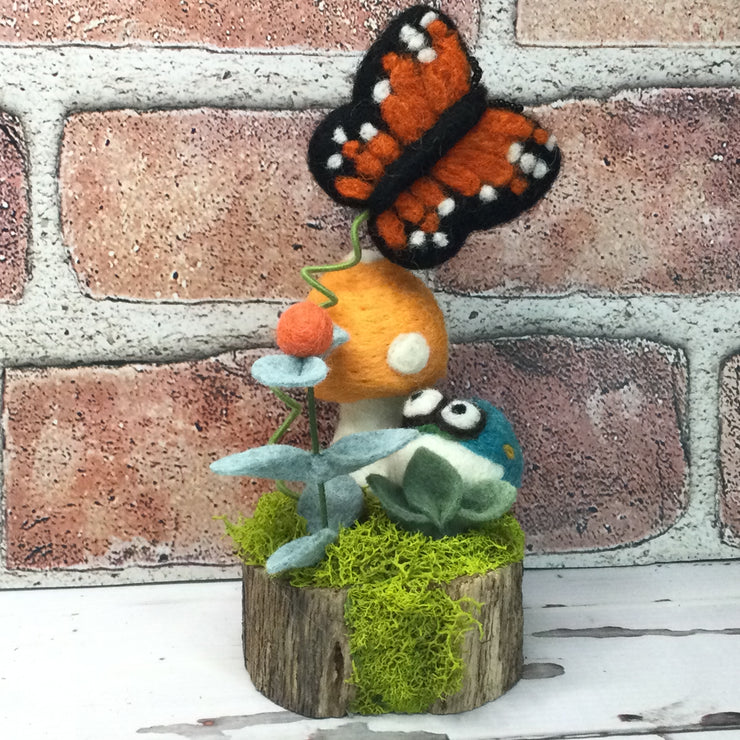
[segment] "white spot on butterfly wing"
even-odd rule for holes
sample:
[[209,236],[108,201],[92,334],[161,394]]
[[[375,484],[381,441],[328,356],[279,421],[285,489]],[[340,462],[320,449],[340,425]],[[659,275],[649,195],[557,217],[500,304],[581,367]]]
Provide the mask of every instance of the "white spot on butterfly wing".
[[412,246],[420,246],[424,244],[426,240],[426,233],[420,230],[416,230],[410,234],[408,241]]
[[426,28],[434,21],[439,17],[435,12],[429,11],[420,20],[419,24],[422,28]]
[[515,142],[510,145],[507,155],[507,160],[512,164],[516,163],[522,155],[524,150],[523,145],[519,142]]
[[491,202],[495,200],[498,196],[498,191],[492,186],[488,184],[484,184],[481,188],[478,195],[481,201],[486,202]]
[[521,155],[518,164],[520,169],[526,174],[530,174],[534,170],[537,160],[534,154],[528,152]]
[[439,247],[445,247],[449,244],[449,240],[446,234],[442,232],[435,232],[433,236],[432,235],[432,240],[435,245]]
[[410,51],[419,51],[428,45],[425,35],[421,32],[409,25],[404,25],[399,32],[399,37]]
[[402,42],[406,43],[415,36],[419,33],[418,31],[411,26],[406,24],[402,26],[399,32],[399,38]]
[[548,165],[542,160],[538,159],[536,164],[533,170],[532,174],[535,179],[540,179],[548,173],[549,169]]
[[455,207],[455,200],[451,198],[447,198],[441,201],[437,207],[437,211],[439,215],[443,217],[447,216],[454,211]]
[[335,170],[340,168],[342,165],[343,159],[341,154],[335,153],[328,158],[326,164],[327,168]]
[[545,148],[549,151],[553,151],[557,145],[557,140],[555,136],[556,135],[550,135],[545,145]]
[[433,61],[437,58],[437,54],[435,50],[429,47],[428,47],[421,50],[417,55],[417,59],[422,63],[429,63]]
[[332,140],[338,145],[342,145],[347,142],[348,138],[343,128],[338,126],[334,131],[332,136]]
[[376,83],[373,89],[373,99],[378,105],[389,96],[392,92],[390,81],[387,79],[383,79]]
[[361,138],[365,141],[369,141],[378,134],[378,130],[375,126],[368,122],[361,124],[359,132]]

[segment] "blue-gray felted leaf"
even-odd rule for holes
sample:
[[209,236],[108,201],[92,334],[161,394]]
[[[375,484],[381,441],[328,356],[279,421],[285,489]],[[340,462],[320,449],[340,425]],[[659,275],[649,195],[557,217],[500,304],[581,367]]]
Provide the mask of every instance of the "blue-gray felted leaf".
[[338,533],[334,529],[327,528],[320,530],[313,534],[293,540],[280,547],[268,558],[265,567],[268,574],[276,574],[293,568],[308,567],[315,565],[323,559],[326,547],[337,539]]
[[335,477],[348,474],[385,457],[397,451],[416,438],[419,434],[418,430],[396,428],[357,433],[346,436],[334,443],[320,455],[320,459],[315,466],[316,480],[328,480]]
[[303,358],[282,354],[263,356],[254,362],[251,369],[251,373],[256,380],[264,385],[289,388],[302,387],[312,387],[323,381],[328,373],[328,367],[322,359],[314,356]]
[[422,447],[415,451],[409,462],[403,478],[403,490],[410,509],[425,515],[441,532],[445,531],[459,509],[462,500],[463,484],[461,476],[449,462],[434,452]]
[[[349,476],[345,475],[333,479],[325,483],[325,491],[327,506],[328,526],[336,531],[341,527],[349,527],[356,521],[362,512],[363,502],[362,490],[356,481]],[[317,483],[311,481],[305,488],[299,500],[297,507],[297,512],[306,519],[309,532],[318,532],[323,526],[319,494],[319,487]]]
[[325,354],[326,355],[330,354],[335,349],[348,341],[350,337],[347,331],[338,326],[334,325],[333,329],[332,342],[329,348]]
[[311,452],[292,446],[274,444],[250,449],[224,457],[212,463],[210,467],[213,472],[224,475],[245,475],[257,477],[295,481],[304,481],[310,479],[311,471],[315,457]]

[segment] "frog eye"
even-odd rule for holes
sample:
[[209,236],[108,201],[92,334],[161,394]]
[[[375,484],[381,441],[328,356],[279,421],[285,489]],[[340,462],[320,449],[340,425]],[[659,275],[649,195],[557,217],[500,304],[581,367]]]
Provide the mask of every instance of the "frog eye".
[[402,414],[404,426],[411,427],[420,426],[424,424],[432,422],[438,409],[444,402],[444,397],[442,393],[435,389],[426,389],[413,392],[404,403]]
[[439,415],[439,425],[442,430],[461,438],[474,438],[482,431],[486,423],[486,416],[484,411],[473,403],[469,401],[454,400],[443,407]]

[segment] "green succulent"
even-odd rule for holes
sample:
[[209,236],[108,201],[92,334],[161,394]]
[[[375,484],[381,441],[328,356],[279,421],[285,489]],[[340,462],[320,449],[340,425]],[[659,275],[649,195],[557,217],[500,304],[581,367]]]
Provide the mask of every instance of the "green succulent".
[[367,482],[387,513],[389,518],[407,530],[420,532],[436,539],[446,536],[452,536],[499,518],[509,510],[515,501],[517,490],[513,485],[503,480],[489,480],[472,483],[465,481],[453,466],[442,457],[424,448],[420,448],[411,456],[401,486],[382,475],[374,474],[368,476]]

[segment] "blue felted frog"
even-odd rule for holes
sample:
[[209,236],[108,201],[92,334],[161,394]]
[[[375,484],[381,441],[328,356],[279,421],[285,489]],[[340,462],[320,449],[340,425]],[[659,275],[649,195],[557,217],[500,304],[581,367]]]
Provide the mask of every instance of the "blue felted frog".
[[418,437],[384,461],[385,475],[370,474],[366,480],[391,519],[407,529],[420,532],[436,538],[455,534],[500,517],[513,506],[521,482],[523,467],[522,451],[511,424],[500,410],[485,400],[449,400],[437,389],[426,389],[412,393],[403,406],[403,426],[416,428],[420,433]]

